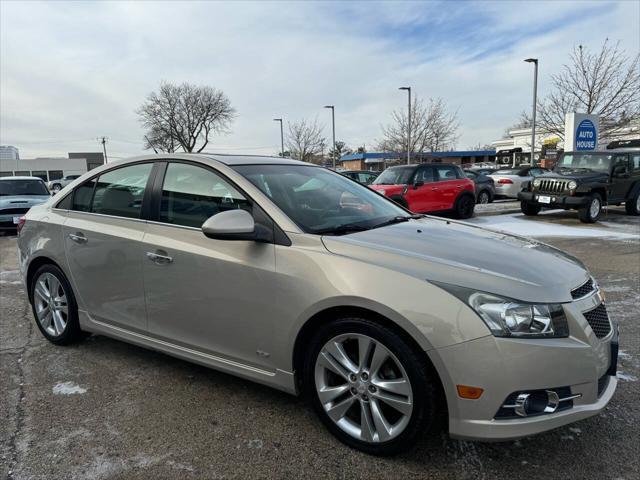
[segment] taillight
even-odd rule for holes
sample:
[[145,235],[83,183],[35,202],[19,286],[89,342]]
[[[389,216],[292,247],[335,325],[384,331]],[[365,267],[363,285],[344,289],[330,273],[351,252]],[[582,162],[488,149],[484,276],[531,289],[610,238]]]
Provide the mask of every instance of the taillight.
[[24,226],[26,221],[26,217],[25,216],[21,216],[16,227],[17,229],[17,234],[20,234],[21,231]]
[[497,183],[502,184],[513,184],[513,181],[509,179],[498,179]]

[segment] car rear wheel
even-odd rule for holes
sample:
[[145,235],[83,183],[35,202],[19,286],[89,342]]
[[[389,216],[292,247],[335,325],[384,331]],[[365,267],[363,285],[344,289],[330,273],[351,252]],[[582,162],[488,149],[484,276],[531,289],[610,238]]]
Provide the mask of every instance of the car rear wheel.
[[580,209],[578,213],[580,221],[584,223],[593,223],[597,222],[601,214],[602,208],[602,198],[598,193],[594,193],[589,197],[589,201],[586,207]]
[[70,285],[63,272],[53,264],[47,264],[40,267],[33,276],[30,286],[30,296],[32,300],[32,311],[38,327],[44,336],[52,343],[62,345],[73,343],[81,339],[86,335],[80,328],[79,324],[76,300]]
[[487,190],[483,190],[478,194],[477,201],[478,204],[486,204],[490,203],[491,199],[491,197],[488,191]]
[[62,189],[61,185],[56,183],[52,187],[52,191],[57,193],[58,192]]
[[535,204],[524,201],[521,201],[521,210],[524,215],[529,216],[536,216],[541,211],[541,207],[539,204]]
[[625,203],[625,208],[628,215],[632,215],[636,216],[640,215],[640,190],[639,188],[635,195],[627,201]]
[[304,369],[305,388],[312,405],[327,428],[343,443],[367,453],[378,455],[390,455],[405,451],[412,447],[420,436],[428,431],[434,418],[436,384],[423,358],[394,331],[363,318],[343,318],[323,325],[311,342]]
[[462,219],[467,219],[473,216],[475,205],[475,200],[472,195],[463,194],[456,201],[454,209],[457,218]]

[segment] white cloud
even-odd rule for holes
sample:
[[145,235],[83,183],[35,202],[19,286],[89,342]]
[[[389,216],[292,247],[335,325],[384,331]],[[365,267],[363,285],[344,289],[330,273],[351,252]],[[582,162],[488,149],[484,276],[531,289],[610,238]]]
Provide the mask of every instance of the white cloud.
[[33,3],[1,2],[0,7],[0,142],[19,146],[22,156],[65,155],[67,151],[99,150],[95,137],[110,136],[109,151],[117,157],[140,153],[143,132],[133,111],[162,80],[209,84],[226,91],[239,114],[230,135],[215,139],[210,150],[269,154],[279,151],[279,130],[272,118],[282,116],[287,120],[318,116],[330,137],[330,114],[321,106],[335,103],[337,137],[351,144],[372,147],[392,109],[404,106],[406,97],[396,87],[408,83],[421,97],[442,96],[458,111],[461,122],[459,148],[495,140],[522,110],[530,109],[532,68],[521,60],[532,55],[540,58],[540,92],[547,90],[549,74],[559,68],[574,45],[581,43],[597,48],[606,37],[620,41],[630,54],[638,52],[638,19],[640,7],[636,1],[609,4],[492,2],[474,3],[249,3],[193,2]]

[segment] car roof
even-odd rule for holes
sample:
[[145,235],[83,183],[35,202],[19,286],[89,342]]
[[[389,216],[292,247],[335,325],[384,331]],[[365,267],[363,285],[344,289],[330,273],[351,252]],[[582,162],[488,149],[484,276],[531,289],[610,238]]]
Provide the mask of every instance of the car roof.
[[251,165],[260,164],[264,165],[271,164],[296,165],[317,166],[308,162],[304,162],[296,160],[272,156],[248,155],[235,155],[229,154],[207,153],[200,152],[198,155],[204,156],[220,162],[228,166],[241,165]]
[[0,177],[0,181],[13,180],[36,180],[43,181],[40,177],[28,176],[10,176],[6,177]]

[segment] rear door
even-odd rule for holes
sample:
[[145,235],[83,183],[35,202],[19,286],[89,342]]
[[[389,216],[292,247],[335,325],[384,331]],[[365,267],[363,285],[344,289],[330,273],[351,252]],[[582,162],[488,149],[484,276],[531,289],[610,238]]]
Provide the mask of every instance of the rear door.
[[129,165],[108,171],[76,188],[73,194],[72,206],[63,227],[65,250],[72,281],[84,307],[94,321],[121,326],[131,330],[146,331],[146,314],[142,276],[142,250],[141,241],[147,224],[142,218],[143,206],[150,182],[153,164],[149,162]]
[[429,212],[439,210],[438,203],[439,190],[435,184],[436,179],[434,171],[432,167],[428,165],[424,165],[417,168],[413,176],[413,180],[407,186],[407,190],[405,197],[411,210],[415,212]]
[[444,165],[434,165],[436,173],[437,183],[435,184],[438,190],[438,210],[449,210],[453,208],[456,199],[458,195],[464,188],[466,182],[458,178],[457,172],[455,166],[443,164]]

